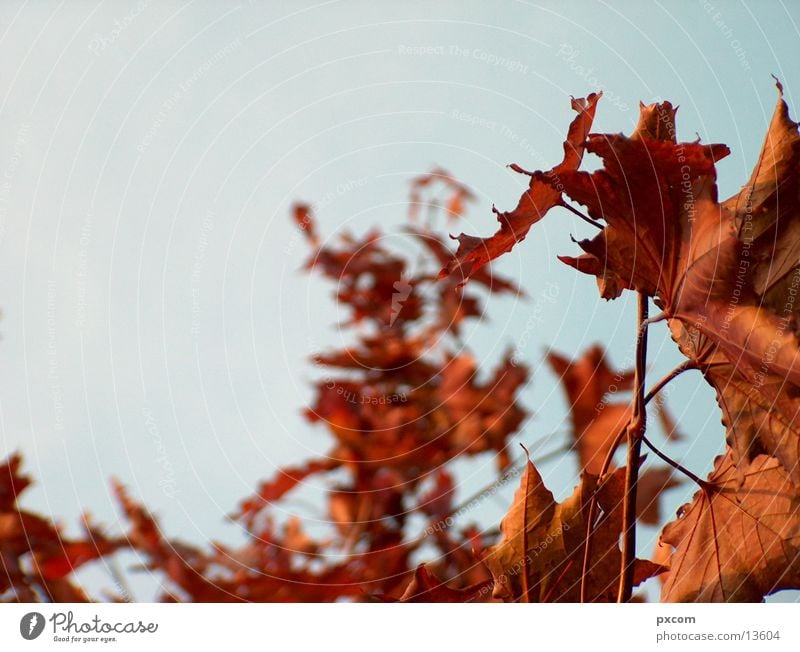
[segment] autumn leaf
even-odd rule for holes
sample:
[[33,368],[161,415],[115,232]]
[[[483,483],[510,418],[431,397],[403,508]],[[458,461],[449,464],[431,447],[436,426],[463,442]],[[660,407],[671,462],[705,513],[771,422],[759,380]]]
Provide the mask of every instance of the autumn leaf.
[[432,483],[429,489],[420,495],[418,508],[421,512],[434,519],[443,520],[453,512],[453,500],[455,493],[455,483],[452,474],[445,469],[440,469],[433,474]]
[[3,561],[3,571],[0,575],[0,597],[10,588],[17,600],[32,601],[43,594],[50,600],[79,602],[89,600],[83,591],[70,580],[69,576],[82,565],[113,553],[126,545],[126,540],[108,538],[88,524],[88,520],[84,522],[85,535],[80,538],[65,537],[56,524],[43,517],[21,508],[17,502],[20,496],[31,484],[30,479],[21,473],[22,455],[14,454],[0,464],[0,557]]
[[585,148],[603,159],[603,168],[593,173],[566,171],[560,176],[567,195],[586,206],[590,216],[607,224],[596,237],[578,243],[586,253],[578,258],[562,257],[565,262],[598,278],[602,295],[612,299],[628,288],[652,296],[669,320],[671,330],[682,351],[698,366],[715,389],[736,458],[745,462],[761,452],[777,455],[796,483],[800,481],[800,348],[797,337],[797,289],[800,284],[800,176],[800,136],[781,95],[753,175],[741,192],[723,203],[717,201],[715,163],[730,151],[723,145],[676,142],[673,109],[667,104],[643,107],[639,128],[632,136],[591,135]]
[[421,564],[417,567],[411,580],[401,598],[399,602],[421,602],[454,603],[477,602],[485,601],[491,596],[492,580],[488,580],[460,589],[454,589],[449,587]]
[[[412,180],[409,201],[410,208],[409,217],[411,222],[417,221],[420,209],[426,207],[431,211],[443,207],[448,221],[453,221],[462,216],[466,208],[467,203],[472,201],[476,198],[470,188],[461,182],[443,168],[436,167],[429,173],[417,176]],[[424,199],[424,191],[428,191],[437,186],[442,187],[447,193],[443,203],[435,196]]]
[[245,517],[251,516],[273,502],[277,501],[285,494],[311,475],[334,469],[337,465],[336,460],[322,459],[310,461],[300,467],[289,467],[280,469],[272,480],[262,483],[256,495],[245,500],[240,507],[239,515]]
[[[351,309],[351,319],[344,324],[357,324],[366,320],[376,322],[385,330],[402,328],[407,322],[413,322],[422,316],[424,307],[422,300],[409,278],[407,271],[409,260],[392,252],[381,244],[381,232],[372,230],[359,239],[344,233],[339,239],[339,244],[315,248],[306,265],[306,269],[317,271],[336,282],[336,296],[338,303]],[[405,283],[409,291],[398,308],[393,301],[397,288],[396,283]]]
[[654,409],[656,418],[660,424],[664,437],[669,441],[675,442],[683,440],[687,437],[682,431],[680,427],[672,415],[667,408],[666,404],[666,400],[662,394],[658,394],[655,398],[655,404]]
[[482,238],[461,234],[455,238],[459,243],[457,253],[440,272],[440,278],[455,274],[461,286],[484,265],[510,250],[525,238],[532,225],[539,221],[552,208],[563,203],[559,177],[564,171],[577,169],[582,159],[585,140],[594,119],[596,104],[603,93],[592,93],[586,99],[572,99],[572,107],[578,114],[569,127],[567,138],[564,144],[564,156],[561,163],[547,172],[536,172],[531,175],[528,189],[522,196],[516,208],[510,212],[500,212],[494,209],[500,227],[492,237]]
[[[490,264],[472,270],[470,277],[472,282],[482,285],[494,293],[511,293],[521,296],[525,295],[524,291],[513,281],[494,272]],[[426,247],[430,253],[434,255],[440,266],[447,267],[453,259],[454,253],[446,246],[444,241],[437,235],[429,231],[412,228],[407,228],[406,231]],[[452,288],[448,288],[448,294],[452,294]]]
[[630,401],[612,402],[608,399],[617,393],[631,389],[633,385],[633,371],[615,371],[609,366],[602,347],[595,345],[585,351],[581,357],[572,360],[554,351],[548,352],[547,359],[554,372],[558,375],[567,396],[572,424],[571,436],[575,443],[582,471],[596,475],[601,472],[604,460],[610,451],[618,434],[626,427],[630,419]]
[[161,534],[160,528],[156,520],[149,511],[131,497],[123,484],[115,479],[112,483],[112,490],[125,516],[131,524],[131,529],[128,538],[134,548],[151,555],[157,555],[161,553],[165,542]]
[[682,484],[682,480],[671,467],[652,467],[645,470],[638,478],[637,491],[637,518],[641,523],[655,526],[661,524],[661,497],[665,492]]
[[[437,303],[439,318],[438,326],[446,328],[456,334],[460,334],[461,325],[464,320],[471,317],[487,318],[478,297],[458,287],[458,279],[451,276],[448,280],[436,283]],[[514,282],[496,273],[488,264],[472,272],[472,283],[482,285],[492,293],[512,293],[522,298],[526,295]],[[440,268],[448,265],[454,254],[441,238],[430,230],[409,227],[405,230],[424,246],[437,260]],[[420,275],[415,278],[417,282],[437,280],[435,275],[427,276]]]
[[729,448],[725,455],[717,458],[707,486],[697,491],[691,503],[682,507],[677,519],[666,526],[661,537],[662,543],[674,547],[662,591],[662,600],[670,602],[757,602],[779,589],[800,587],[800,498],[787,473],[776,459],[765,455],[758,455],[744,470],[744,484],[741,483]]
[[[593,535],[592,554],[586,579],[588,600],[592,602],[610,602],[616,600],[621,561],[619,542],[622,526],[622,498],[624,494],[624,469],[620,469],[599,485],[596,477],[585,473],[574,493],[562,503],[557,503],[533,464],[529,461],[510,509],[501,523],[501,541],[485,555],[484,562],[495,579],[494,597],[506,601],[553,602],[578,602],[586,541],[586,521],[590,496],[596,490],[602,512]],[[662,571],[661,567],[646,560],[636,560],[634,574],[635,585]]]
[[566,171],[562,174],[563,187],[572,199],[586,206],[590,217],[608,224],[594,238],[578,242],[586,253],[579,258],[559,257],[579,270],[599,276],[602,296],[615,299],[625,289],[634,289],[656,298],[665,309],[686,306],[687,299],[683,284],[696,282],[697,276],[705,273],[709,257],[712,265],[722,243],[731,246],[716,209],[715,162],[730,152],[724,145],[679,144],[670,140],[653,140],[634,134],[633,138],[612,134],[590,135],[585,149],[603,159],[604,167],[594,173]]
[[89,531],[86,540],[66,540],[62,542],[58,549],[48,553],[39,555],[36,564],[40,573],[48,580],[56,580],[64,578],[84,564],[108,555],[126,546],[127,542],[123,539],[109,539],[94,531]]
[[[567,396],[572,424],[571,435],[573,439],[582,471],[596,476],[604,471],[603,465],[620,433],[627,427],[631,416],[630,399],[611,401],[612,397],[622,394],[633,387],[634,375],[632,370],[615,370],[609,365],[603,349],[600,345],[593,345],[573,361],[554,351],[547,353],[547,359],[554,372],[558,375]],[[643,523],[656,526],[660,521],[661,494],[680,483],[668,467],[650,467],[639,477],[637,497],[637,518]],[[658,414],[667,438],[677,438],[674,422],[663,402],[659,407]],[[612,470],[616,467],[612,462],[607,470]]]
[[296,203],[292,209],[292,214],[294,221],[307,238],[312,247],[318,247],[320,243],[319,237],[316,230],[316,223],[314,219],[312,209],[310,205],[303,203]]
[[30,477],[20,474],[22,458],[18,452],[10,456],[0,464],[0,511],[13,510],[18,497],[31,483]]

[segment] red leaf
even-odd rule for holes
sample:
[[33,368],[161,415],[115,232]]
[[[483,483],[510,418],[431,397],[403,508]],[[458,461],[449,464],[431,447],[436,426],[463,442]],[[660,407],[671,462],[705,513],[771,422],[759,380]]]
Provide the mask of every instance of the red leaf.
[[532,225],[541,220],[550,209],[562,203],[562,197],[560,177],[565,171],[577,169],[582,159],[585,141],[594,119],[596,104],[603,93],[592,93],[585,99],[572,99],[572,107],[578,114],[569,127],[567,138],[564,144],[564,157],[561,163],[550,171],[532,173],[529,188],[522,196],[516,208],[508,214],[494,211],[501,228],[490,238],[481,238],[462,234],[456,237],[459,243],[456,255],[440,272],[440,278],[455,274],[461,286],[485,264],[510,250],[519,242],[525,238]]

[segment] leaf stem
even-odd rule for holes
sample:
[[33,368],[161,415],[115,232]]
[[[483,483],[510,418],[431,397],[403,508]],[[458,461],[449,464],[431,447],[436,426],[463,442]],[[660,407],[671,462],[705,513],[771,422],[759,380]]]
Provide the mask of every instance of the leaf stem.
[[638,298],[637,336],[632,417],[627,429],[627,454],[624,501],[623,508],[622,553],[618,594],[618,603],[629,603],[632,594],[636,543],[636,501],[642,442],[646,429],[645,386],[647,351],[648,321],[648,296],[640,291]]
[[682,465],[665,454],[652,444],[646,436],[642,436],[643,443],[657,456],[673,468],[682,473],[701,487],[701,488],[706,489],[710,486],[708,482],[703,480]]
[[602,224],[591,218],[585,215],[570,205],[563,201],[560,205],[568,210],[577,216],[581,219],[601,230],[605,227]]
[[693,360],[686,360],[660,379],[651,389],[645,397],[644,403],[647,404],[670,382],[686,371],[699,368]]

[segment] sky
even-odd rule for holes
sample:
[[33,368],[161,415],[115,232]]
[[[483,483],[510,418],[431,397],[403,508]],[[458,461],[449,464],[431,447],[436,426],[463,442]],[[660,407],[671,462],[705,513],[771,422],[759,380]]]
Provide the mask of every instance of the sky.
[[[314,203],[324,238],[381,225],[401,249],[410,245],[400,232],[412,177],[441,165],[475,190],[478,200],[457,230],[488,236],[496,227],[490,208],[512,209],[526,182],[506,165],[548,169],[559,160],[572,97],[603,89],[594,131],[629,132],[637,121],[639,104],[667,99],[678,105],[678,138],[728,143],[733,153],[718,166],[721,197],[735,194],[750,174],[777,96],[772,74],[781,79],[793,117],[800,113],[800,4],[780,1],[576,2],[471,1],[187,2],[5,1],[0,9],[0,456],[19,449],[37,482],[25,505],[58,517],[70,531],[86,508],[112,530],[121,527],[108,480],[118,477],[161,518],[166,532],[193,541],[239,541],[242,533],[225,516],[280,466],[327,453],[332,441],[323,428],[309,426],[300,413],[312,397],[310,354],[352,342],[352,334],[339,328],[332,287],[299,272],[308,252],[288,217],[292,201]],[[467,332],[466,343],[487,367],[507,348],[521,345],[534,373],[522,401],[535,413],[518,437],[522,443],[564,441],[566,404],[557,379],[541,362],[548,347],[572,354],[599,340],[617,365],[630,364],[635,305],[625,297],[609,304],[599,298],[594,280],[562,265],[555,256],[577,252],[569,236],[586,237],[592,228],[558,209],[496,266],[526,289],[530,299],[490,298],[486,317]],[[700,475],[725,444],[712,390],[699,377],[686,374],[672,385],[666,399],[688,438],[668,451]],[[681,360],[662,325],[651,329],[650,374],[658,379]],[[559,499],[570,494],[576,473],[572,459],[557,459],[541,469]],[[492,479],[493,459],[458,464],[463,496]],[[510,499],[511,486],[469,514],[485,524],[497,523]],[[544,324],[537,321],[547,282],[558,288]],[[692,496],[689,487],[669,494],[668,514]],[[311,480],[303,490],[312,496],[325,490],[324,482]],[[652,532],[639,540],[644,550],[655,541]]]

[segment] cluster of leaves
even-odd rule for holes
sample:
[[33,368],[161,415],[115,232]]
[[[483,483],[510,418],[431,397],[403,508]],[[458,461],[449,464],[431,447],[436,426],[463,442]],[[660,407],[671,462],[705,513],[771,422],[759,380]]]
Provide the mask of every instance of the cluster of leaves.
[[[640,324],[640,340],[654,321],[667,320],[673,338],[689,361],[676,371],[698,369],[716,392],[729,447],[705,482],[683,469],[699,486],[696,496],[663,531],[661,559],[667,567],[661,599],[671,601],[756,601],[779,589],[800,587],[800,419],[800,351],[797,292],[800,285],[800,135],[778,86],[779,98],[753,175],[738,194],[718,202],[715,163],[730,152],[726,146],[677,141],[675,123],[676,109],[668,102],[641,107],[640,120],[633,134],[588,134],[600,94],[572,102],[579,114],[570,128],[563,162],[548,172],[531,172],[529,188],[513,213],[498,213],[499,231],[488,239],[460,235],[458,255],[441,271],[464,282],[484,264],[505,253],[556,205],[571,209],[600,230],[594,237],[578,242],[584,254],[560,259],[580,271],[596,277],[602,298],[615,299],[626,289],[639,293],[641,306],[652,300],[662,313]],[[512,510],[506,518],[507,538],[533,530],[531,519],[520,525],[521,512]],[[604,165],[592,173],[578,170],[585,152],[597,155]],[[636,491],[636,461],[628,461],[628,472],[634,479],[626,491]],[[627,435],[644,437],[644,415]],[[520,500],[537,506],[540,497],[529,490]],[[567,199],[586,206],[588,217],[576,210]],[[646,356],[646,344],[637,349]]]
[[[118,484],[113,487],[130,529],[121,537],[109,538],[86,521],[81,539],[67,539],[49,520],[23,510],[16,501],[29,482],[19,471],[20,458],[12,455],[0,471],[0,597],[7,600],[87,600],[69,573],[80,566],[130,548],[164,580],[164,601],[332,601],[341,600],[578,602],[629,600],[633,587],[658,575],[664,601],[757,601],[780,589],[800,587],[800,356],[797,295],[800,282],[800,134],[780,96],[755,172],[740,193],[721,203],[717,198],[715,163],[729,152],[726,146],[677,141],[674,108],[668,102],[641,107],[640,121],[632,135],[590,133],[600,93],[572,101],[576,115],[568,130],[562,161],[549,171],[526,172],[530,182],[513,212],[496,212],[500,228],[489,238],[460,235],[455,255],[433,227],[438,215],[457,221],[474,195],[441,168],[413,181],[406,237],[418,247],[418,260],[392,250],[378,229],[359,237],[344,233],[333,244],[321,238],[310,206],[298,204],[292,214],[312,250],[305,269],[332,281],[354,338],[352,346],[315,355],[314,362],[326,375],[314,383],[314,398],[304,415],[330,432],[333,446],[324,457],[283,469],[242,502],[234,518],[247,536],[242,547],[198,547],[165,537],[154,517]],[[459,339],[466,322],[482,316],[485,294],[523,294],[513,282],[493,274],[490,263],[522,240],[556,206],[570,210],[599,231],[579,244],[584,254],[561,260],[597,280],[602,298],[614,299],[627,289],[639,295],[635,369],[615,370],[597,345],[574,359],[552,351],[546,359],[562,384],[570,410],[569,451],[579,462],[574,494],[558,503],[531,460],[515,465],[508,451],[529,415],[519,401],[529,370],[507,354],[493,370],[483,370]],[[647,405],[667,383],[688,369],[699,370],[716,392],[729,445],[704,481],[657,449],[647,428]],[[454,459],[494,457],[498,484],[520,475],[520,485],[498,531],[467,524],[455,499]],[[647,329],[662,319],[687,361],[645,393]],[[697,493],[662,530],[654,560],[634,558],[636,524],[663,525],[660,501],[664,492],[687,481],[697,484]],[[324,527],[275,516],[289,511],[289,495],[311,479],[328,487]],[[667,440],[681,437],[663,403],[657,413]],[[593,173],[580,170],[585,154],[597,155],[604,165]],[[639,453],[643,443],[654,451],[650,460]],[[649,301],[662,311],[647,320]]]
[[124,539],[107,539],[101,531],[90,524],[88,518],[83,521],[84,534],[79,540],[63,536],[59,528],[47,519],[18,506],[19,497],[31,483],[31,479],[20,472],[22,458],[16,453],[0,464],[0,561],[2,565],[0,576],[0,600],[30,602],[45,600],[64,602],[80,602],[88,600],[86,594],[71,578],[73,570],[104,555],[112,553],[125,545]]
[[[423,545],[436,560],[436,570],[466,585],[489,580],[488,572],[476,563],[473,551],[485,543],[475,528],[447,528],[447,519],[454,511],[454,479],[446,467],[453,459],[495,453],[500,472],[509,465],[508,445],[527,415],[516,399],[527,380],[528,370],[506,358],[489,374],[480,374],[472,356],[456,343],[464,321],[481,315],[482,307],[478,295],[456,294],[453,282],[437,283],[435,271],[452,256],[443,240],[428,227],[408,226],[407,236],[419,245],[421,257],[415,270],[409,259],[386,248],[382,232],[374,230],[359,238],[343,233],[336,243],[321,245],[310,207],[298,204],[293,211],[313,250],[305,267],[335,282],[337,303],[350,309],[343,327],[358,326],[355,345],[315,356],[313,361],[327,372],[315,385],[315,399],[305,413],[310,422],[324,424],[334,438],[334,446],[323,459],[309,461],[300,468],[283,470],[242,505],[240,516],[252,533],[259,532],[260,523],[269,522],[272,504],[301,481],[313,475],[334,474],[337,480],[329,492],[326,519],[336,530],[326,542],[308,540],[307,556],[317,562],[331,556],[345,559],[338,566],[349,579],[349,587],[329,589],[331,598],[373,594],[389,599],[401,598],[413,567],[412,558]],[[420,193],[440,185],[449,195],[443,212],[452,218],[472,195],[440,169],[413,182],[410,222],[414,226],[423,207],[430,218],[442,209],[434,201],[424,202]],[[513,284],[494,275],[486,268],[474,278],[490,293],[519,292]],[[410,531],[410,516],[421,515],[428,523],[423,536]]]
[[[292,213],[312,250],[305,268],[334,282],[337,303],[349,309],[343,328],[353,328],[355,343],[350,347],[314,355],[313,362],[327,373],[315,385],[315,399],[305,412],[308,421],[326,426],[334,443],[326,456],[281,470],[242,503],[234,517],[248,538],[244,546],[233,549],[214,543],[209,550],[165,537],[156,519],[117,483],[113,487],[130,530],[109,544],[91,529],[79,543],[64,540],[50,523],[46,541],[32,538],[27,527],[44,519],[0,528],[0,546],[7,561],[7,599],[62,599],[66,594],[52,584],[52,573],[36,580],[40,589],[35,595],[25,587],[35,580],[11,572],[28,555],[48,569],[58,566],[51,556],[59,554],[59,572],[66,575],[87,561],[109,555],[123,547],[133,550],[149,571],[163,577],[163,601],[289,601],[382,600],[464,599],[466,589],[479,600],[491,597],[491,574],[479,561],[482,549],[496,541],[497,533],[483,535],[475,526],[454,524],[456,486],[448,464],[456,459],[480,456],[496,458],[497,474],[510,473],[509,443],[528,415],[516,399],[528,380],[528,368],[505,357],[494,370],[482,371],[458,338],[465,322],[483,313],[481,294],[455,291],[455,282],[437,282],[436,271],[454,255],[430,225],[439,213],[456,220],[473,194],[441,169],[413,181],[407,238],[418,247],[418,260],[390,251],[377,229],[359,238],[346,234],[323,246],[310,207],[298,204]],[[292,510],[284,498],[312,476],[317,484],[328,484],[325,527],[316,527],[313,537],[299,517],[275,518]],[[474,276],[486,293],[521,293],[514,284],[493,274],[487,266]],[[26,486],[17,475],[19,457],[10,460],[10,487]],[[10,500],[8,519],[31,519]],[[433,560],[430,569],[416,566],[421,555]],[[446,587],[433,573],[453,581]],[[428,219],[421,226],[419,214],[423,209]],[[86,596],[69,594],[71,601]]]

